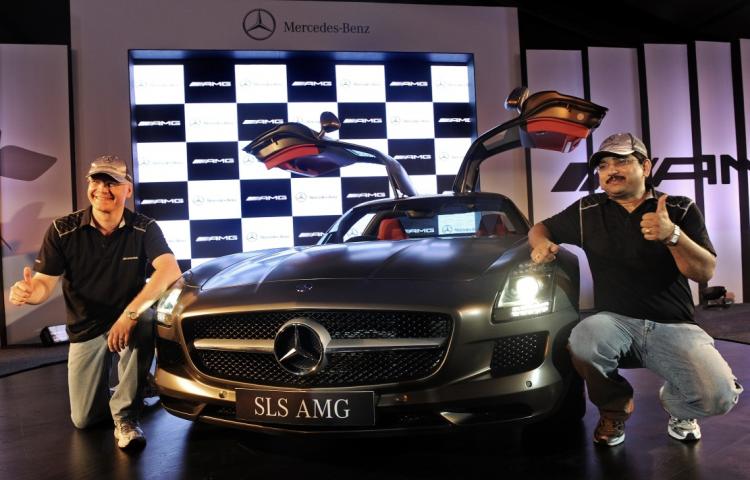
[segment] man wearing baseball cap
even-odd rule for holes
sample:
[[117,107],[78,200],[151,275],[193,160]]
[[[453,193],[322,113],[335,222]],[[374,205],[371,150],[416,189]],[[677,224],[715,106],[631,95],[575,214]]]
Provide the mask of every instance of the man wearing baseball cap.
[[560,243],[576,244],[586,252],[594,282],[595,314],[583,319],[570,333],[569,348],[574,366],[586,382],[590,400],[600,409],[600,419],[594,433],[594,443],[606,446],[616,446],[625,440],[624,424],[634,409],[632,386],[618,372],[618,367],[647,367],[665,380],[658,394],[663,407],[669,415],[667,430],[668,436],[681,441],[696,441],[702,437],[696,418],[727,413],[737,402],[742,389],[726,362],[715,348],[712,339],[695,323],[693,302],[688,280],[707,282],[713,275],[716,263],[715,252],[706,230],[702,214],[693,201],[687,197],[672,196],[653,190],[650,177],[652,164],[644,143],[631,133],[617,133],[606,138],[589,160],[589,167],[596,171],[602,192],[586,196],[554,216],[534,225],[529,234],[532,261],[539,263],[554,261]]
[[[115,422],[114,434],[120,448],[145,445],[145,438],[138,421],[142,401],[140,395],[153,358],[153,322],[141,316],[182,273],[157,223],[144,215],[134,213],[125,207],[125,201],[132,196],[132,179],[124,162],[115,156],[100,156],[93,161],[87,174],[89,207],[53,221],[47,232],[33,269],[25,266],[22,279],[10,288],[9,301],[15,305],[38,304],[47,300],[61,277],[67,313],[67,330],[70,341],[68,364],[68,380],[72,422],[78,428],[84,428],[109,418]],[[114,355],[110,352],[119,353],[119,384],[110,399],[108,380]],[[148,267],[154,268],[149,281],[145,283]]]

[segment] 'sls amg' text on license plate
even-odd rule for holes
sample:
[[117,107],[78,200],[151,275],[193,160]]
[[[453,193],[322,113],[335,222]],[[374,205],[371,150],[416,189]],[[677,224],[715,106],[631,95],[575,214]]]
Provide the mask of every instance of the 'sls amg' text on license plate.
[[361,426],[374,425],[374,392],[325,392],[315,393],[295,391],[236,389],[236,409],[237,417],[242,420],[263,423],[270,423],[294,425],[342,426]]

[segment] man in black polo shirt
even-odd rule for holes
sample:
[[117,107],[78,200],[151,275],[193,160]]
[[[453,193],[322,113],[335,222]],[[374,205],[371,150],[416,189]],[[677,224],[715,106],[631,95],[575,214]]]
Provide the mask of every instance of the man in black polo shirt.
[[[71,342],[68,363],[68,379],[72,421],[77,428],[84,428],[111,416],[115,424],[114,433],[120,448],[145,444],[145,438],[138,422],[141,401],[140,394],[153,358],[153,322],[138,317],[180,276],[180,269],[158,226],[154,220],[126,209],[125,202],[132,194],[132,180],[124,163],[118,157],[102,156],[92,162],[87,178],[90,207],[55,220],[48,231],[34,266],[34,275],[29,267],[24,268],[24,279],[12,285],[9,296],[14,305],[43,303],[49,296],[62,275],[67,315],[67,331]],[[111,352],[119,352],[119,384],[110,399],[108,381],[113,356]],[[154,269],[149,282],[145,282],[148,264]]]
[[701,435],[696,418],[726,413],[735,405],[742,390],[727,364],[715,348],[712,340],[693,320],[694,307],[688,280],[707,282],[713,275],[716,263],[715,254],[700,211],[692,200],[655,191],[650,185],[651,162],[644,144],[632,134],[620,133],[608,137],[589,161],[590,168],[596,168],[602,192],[584,197],[558,214],[535,225],[529,233],[532,260],[537,263],[553,261],[561,243],[577,245],[585,251],[592,271],[596,314],[581,321],[571,332],[569,346],[574,366],[586,382],[590,400],[600,409],[600,419],[594,434],[594,443],[613,447],[625,441],[624,423],[634,409],[632,386],[617,372],[621,362],[650,369],[666,380],[659,392],[661,403],[670,416],[667,432],[671,437],[683,441],[696,441]]

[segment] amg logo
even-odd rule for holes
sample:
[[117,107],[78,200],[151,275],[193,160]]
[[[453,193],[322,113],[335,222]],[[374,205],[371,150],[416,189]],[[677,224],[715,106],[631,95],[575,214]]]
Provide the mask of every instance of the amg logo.
[[[715,185],[719,183],[727,185],[732,183],[731,170],[735,170],[741,175],[750,170],[750,162],[746,159],[736,159],[729,155],[722,154],[720,155],[697,155],[693,157],[666,157],[662,159],[655,157],[651,158],[652,168],[653,186],[658,187],[663,181],[672,180],[683,180],[706,181],[708,185]],[[586,163],[576,162],[568,165],[564,172],[553,187],[551,192],[567,192],[593,190],[599,185],[597,175],[588,170]]]
[[292,84],[293,87],[332,87],[332,81],[294,81]]
[[159,127],[164,126],[180,126],[182,121],[176,120],[171,120],[169,121],[139,121],[138,127],[150,127],[155,126]]
[[364,193],[351,193],[347,194],[346,198],[348,199],[353,198],[386,198],[386,194],[383,192],[376,192],[372,193],[366,192],[362,192]]
[[271,124],[278,125],[284,123],[283,119],[277,119],[249,119],[243,120],[242,125],[264,125]]
[[273,200],[280,201],[285,201],[288,199],[287,195],[266,195],[264,196],[248,196],[246,199],[247,202],[258,201],[269,201]]
[[231,81],[217,81],[219,82],[209,81],[200,82],[198,81],[194,81],[189,84],[189,87],[231,87]]
[[325,232],[301,232],[298,236],[298,238],[318,238],[323,236]]
[[432,159],[432,155],[428,154],[422,154],[418,155],[414,154],[406,154],[404,155],[396,155],[392,157],[396,160],[430,160]]
[[435,233],[435,229],[430,227],[426,227],[428,228],[421,228],[405,229],[405,232],[409,234],[431,233]]
[[238,240],[238,235],[215,235],[213,236],[200,236],[196,238],[196,242],[205,242],[226,241],[234,241]]
[[462,118],[448,118],[444,117],[439,119],[438,123],[471,123],[471,119],[466,117]]
[[167,204],[184,204],[184,198],[172,198],[170,199],[146,199],[142,200],[141,205]]
[[392,81],[388,86],[395,87],[428,87],[429,83],[426,81]]
[[235,164],[235,158],[195,158],[192,163],[193,165],[216,164]]
[[383,122],[382,118],[347,118],[342,122],[345,124],[365,124],[369,123],[376,124],[382,124]]

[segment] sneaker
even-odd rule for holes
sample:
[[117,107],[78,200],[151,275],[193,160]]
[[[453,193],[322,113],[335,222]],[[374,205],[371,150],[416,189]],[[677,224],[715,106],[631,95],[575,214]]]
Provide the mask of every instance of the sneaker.
[[114,437],[117,439],[119,448],[124,449],[130,447],[143,447],[146,443],[146,438],[138,422],[133,420],[125,419],[115,420],[114,433]]
[[685,442],[698,441],[701,437],[701,432],[698,423],[695,419],[681,419],[671,416],[668,423],[668,435],[673,438]]
[[623,443],[625,439],[624,424],[625,422],[621,420],[616,420],[605,416],[601,416],[594,432],[594,443],[600,445],[612,447]]

